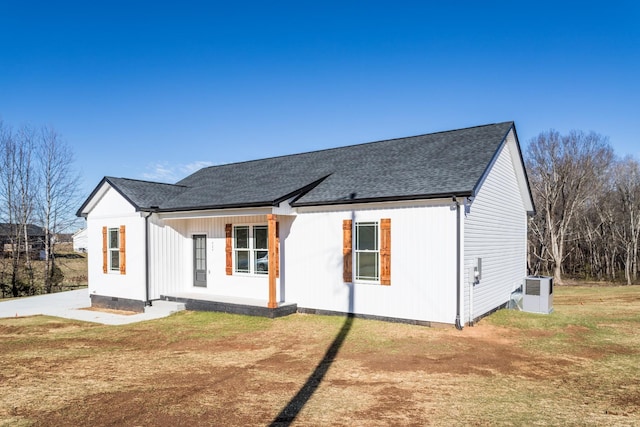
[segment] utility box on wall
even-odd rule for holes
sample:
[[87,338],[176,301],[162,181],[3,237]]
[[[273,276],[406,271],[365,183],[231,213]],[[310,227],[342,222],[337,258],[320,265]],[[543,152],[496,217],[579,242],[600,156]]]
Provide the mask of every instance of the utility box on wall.
[[553,311],[553,278],[545,276],[527,276],[525,280],[523,292],[523,311],[528,312],[548,314]]

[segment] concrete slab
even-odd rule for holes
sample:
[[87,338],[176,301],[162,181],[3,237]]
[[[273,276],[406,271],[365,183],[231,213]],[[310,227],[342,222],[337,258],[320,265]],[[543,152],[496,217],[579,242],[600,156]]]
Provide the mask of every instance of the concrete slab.
[[0,300],[0,318],[40,315],[46,315],[103,324],[112,325],[121,325],[166,317],[173,313],[185,309],[185,305],[177,302],[161,301],[153,301],[152,307],[145,307],[145,312],[132,315],[126,315],[90,310],[86,310],[91,304],[87,288],[79,290],[27,297],[5,301]]
[[184,292],[170,295],[161,295],[161,300],[168,301],[172,301],[184,303],[187,309],[195,311],[208,311],[228,313],[275,318],[291,315],[297,311],[297,304],[293,303],[278,303],[277,308],[268,308],[268,300],[212,295],[208,294]]

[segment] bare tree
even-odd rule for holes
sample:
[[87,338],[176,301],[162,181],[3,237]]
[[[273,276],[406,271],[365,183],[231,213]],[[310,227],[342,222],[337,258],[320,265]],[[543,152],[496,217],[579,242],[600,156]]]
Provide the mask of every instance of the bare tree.
[[541,258],[551,260],[554,278],[557,283],[562,283],[563,263],[567,255],[566,248],[567,241],[576,236],[571,236],[573,222],[579,210],[584,207],[585,200],[590,198],[600,184],[601,172],[608,169],[613,159],[613,152],[606,138],[596,133],[586,133],[579,131],[572,131],[567,135],[561,135],[556,131],[552,130],[540,134],[530,142],[527,154],[527,165],[536,203],[542,223],[537,228],[541,234],[537,237],[542,241]]
[[54,237],[62,230],[67,229],[75,220],[73,214],[75,206],[78,202],[79,177],[72,169],[74,160],[72,151],[55,130],[49,127],[43,127],[40,131],[37,154],[38,160],[38,170],[41,176],[41,184],[38,198],[40,220],[43,226],[45,234],[45,265],[44,269],[45,283],[45,292],[52,293],[56,280],[55,246],[56,242]]
[[617,236],[620,242],[625,255],[624,262],[625,277],[627,284],[631,284],[633,280],[637,279],[639,242],[640,238],[640,164],[630,156],[618,161],[614,170],[615,190],[615,200],[618,205],[618,211],[620,218],[618,223]]
[[17,222],[20,226],[24,244],[26,270],[29,282],[29,287],[33,293],[34,279],[31,249],[29,234],[29,227],[33,219],[34,209],[36,205],[34,196],[38,187],[38,175],[34,169],[33,158],[35,146],[35,132],[32,127],[24,126],[17,132],[17,146],[15,162],[14,166],[17,173],[17,180],[18,196],[15,215]]
[[[6,223],[4,234],[8,236],[7,242],[11,252],[11,294],[16,297],[26,293],[31,294],[42,291],[52,292],[54,285],[61,280],[60,270],[56,266],[54,255],[55,236],[59,233],[67,230],[76,220],[73,213],[78,202],[79,176],[73,172],[73,153],[55,130],[49,127],[36,128],[25,126],[16,131],[6,126],[0,120],[0,222]],[[32,262],[31,246],[33,239],[31,226],[36,220],[44,230],[44,282],[36,285]]]
[[30,289],[33,285],[33,276],[29,254],[28,235],[27,227],[32,218],[34,205],[33,198],[35,186],[32,164],[33,142],[33,132],[30,128],[25,127],[14,133],[10,128],[2,127],[0,134],[0,150],[2,154],[0,168],[0,196],[3,202],[3,212],[8,224],[8,234],[11,251],[11,291],[14,296],[19,296],[21,292],[20,285],[20,253],[24,251]]

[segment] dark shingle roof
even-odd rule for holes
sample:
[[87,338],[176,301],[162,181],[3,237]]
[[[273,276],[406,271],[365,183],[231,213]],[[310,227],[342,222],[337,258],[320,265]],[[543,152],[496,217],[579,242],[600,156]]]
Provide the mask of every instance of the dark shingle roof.
[[282,201],[295,196],[294,206],[428,198],[472,195],[512,126],[513,122],[500,123],[457,130],[375,142],[305,153],[204,168],[173,185],[118,178],[104,178],[137,208],[144,210],[154,207],[167,211],[276,205]]
[[[9,236],[15,233],[15,229],[19,226],[16,224],[4,223],[0,223],[0,236]],[[32,224],[27,224],[27,232],[28,236],[34,237],[43,236],[45,235],[45,231],[42,227]]]

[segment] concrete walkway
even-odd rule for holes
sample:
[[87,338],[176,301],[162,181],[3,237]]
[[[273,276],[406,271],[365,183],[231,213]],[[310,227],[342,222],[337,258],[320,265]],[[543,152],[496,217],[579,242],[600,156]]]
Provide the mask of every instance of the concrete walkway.
[[6,301],[0,300],[0,318],[40,315],[45,315],[110,325],[120,325],[162,318],[184,309],[184,304],[165,301],[153,301],[153,306],[144,308],[146,312],[132,315],[124,315],[97,311],[83,310],[83,308],[88,308],[91,304],[87,288],[79,290],[14,299]]

